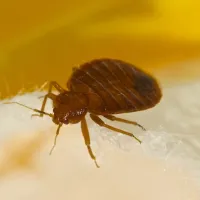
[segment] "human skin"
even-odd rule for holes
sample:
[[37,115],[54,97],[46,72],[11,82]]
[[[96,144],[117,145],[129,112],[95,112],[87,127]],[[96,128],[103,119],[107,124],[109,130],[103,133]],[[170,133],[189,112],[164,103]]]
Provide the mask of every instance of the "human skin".
[[[195,200],[199,199],[198,182],[195,178],[198,174],[192,174],[196,168],[198,173],[199,166],[195,154],[198,149],[193,141],[199,142],[199,137],[195,133],[200,125],[194,121],[199,117],[199,113],[195,113],[194,108],[199,107],[197,99],[200,82],[169,88],[164,88],[164,93],[165,97],[161,103],[153,109],[142,112],[121,115],[123,118],[136,120],[147,128],[147,132],[142,132],[139,128],[124,124],[120,124],[116,122],[111,123],[125,130],[131,131],[144,141],[141,146],[133,139],[127,136],[123,136],[100,127],[87,118],[92,142],[92,148],[96,155],[100,168],[96,168],[93,162],[89,156],[81,133],[80,124],[64,126],[61,130],[57,140],[57,144],[51,156],[49,156],[49,152],[53,144],[56,128],[49,117],[39,118],[31,118],[32,111],[14,104],[0,104],[1,129],[0,133],[1,137],[1,145],[0,190],[1,196],[8,200],[13,199],[39,199],[79,199],[124,199],[175,200],[179,199],[186,200]],[[18,101],[34,108],[40,108],[42,100],[37,98],[44,92],[33,92],[14,97],[8,101]],[[52,112],[51,104],[48,102],[47,111]],[[193,149],[193,151],[188,151],[188,149]]]

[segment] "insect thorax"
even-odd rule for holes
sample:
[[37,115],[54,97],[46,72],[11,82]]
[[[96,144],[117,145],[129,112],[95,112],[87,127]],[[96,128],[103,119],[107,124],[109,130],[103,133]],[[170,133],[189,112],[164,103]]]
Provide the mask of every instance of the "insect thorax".
[[81,93],[77,93],[69,91],[64,92],[66,93],[62,93],[58,94],[53,102],[54,110],[53,108],[54,114],[54,122],[67,124],[70,123],[76,123],[80,122],[87,112],[88,102],[87,96]]

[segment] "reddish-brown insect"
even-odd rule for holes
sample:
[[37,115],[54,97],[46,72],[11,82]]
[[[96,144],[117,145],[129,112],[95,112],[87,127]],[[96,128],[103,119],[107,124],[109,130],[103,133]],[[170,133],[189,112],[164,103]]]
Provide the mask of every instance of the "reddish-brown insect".
[[[115,59],[96,59],[89,62],[82,64],[79,68],[75,68],[67,84],[67,90],[63,88],[56,82],[50,82],[48,93],[45,95],[42,106],[40,110],[29,108],[40,114],[41,118],[44,114],[51,117],[54,123],[58,125],[58,128],[56,134],[54,146],[56,142],[56,137],[58,136],[60,128],[63,124],[73,124],[81,122],[81,128],[88,151],[91,157],[95,162],[96,166],[99,167],[90,146],[90,138],[88,129],[85,118],[85,115],[89,112],[92,120],[99,125],[109,129],[135,138],[138,142],[142,142],[133,135],[133,134],[106,124],[98,117],[101,116],[111,120],[136,125],[145,130],[143,127],[136,122],[115,117],[111,114],[116,114],[140,111],[154,107],[160,100],[162,96],[162,93],[158,83],[155,78],[129,63]],[[53,114],[49,114],[44,111],[47,98],[51,99],[53,102]],[[59,92],[58,96],[52,93],[53,86]],[[17,102],[11,102],[18,104]]]

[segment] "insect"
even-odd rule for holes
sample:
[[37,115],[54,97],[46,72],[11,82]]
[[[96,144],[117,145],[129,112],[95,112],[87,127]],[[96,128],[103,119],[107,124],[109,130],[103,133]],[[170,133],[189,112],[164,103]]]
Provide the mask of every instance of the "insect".
[[[81,128],[85,143],[87,147],[90,156],[94,161],[97,167],[99,167],[90,145],[90,137],[85,117],[88,112],[93,121],[98,125],[119,133],[133,137],[140,143],[142,142],[131,133],[106,124],[99,116],[103,117],[109,120],[135,125],[145,130],[143,126],[134,121],[130,121],[122,118],[115,117],[114,114],[127,113],[145,110],[153,107],[160,102],[162,95],[161,89],[156,79],[147,73],[127,62],[116,59],[103,58],[101,59],[95,59],[89,62],[84,63],[78,67],[73,68],[73,72],[67,83],[67,90],[60,86],[57,82],[53,81],[50,82],[48,92],[45,96],[40,110],[31,108],[17,102],[9,102],[12,103],[16,103],[22,106],[24,106],[38,113],[40,117],[47,115],[51,117],[53,122],[58,126],[55,137],[54,144],[50,153],[51,153],[56,144],[56,139],[59,134],[59,130],[63,124],[72,124],[81,123]],[[48,98],[52,100],[53,104],[53,114],[45,113],[45,108],[46,102]],[[53,87],[60,93],[57,95],[52,92]]]

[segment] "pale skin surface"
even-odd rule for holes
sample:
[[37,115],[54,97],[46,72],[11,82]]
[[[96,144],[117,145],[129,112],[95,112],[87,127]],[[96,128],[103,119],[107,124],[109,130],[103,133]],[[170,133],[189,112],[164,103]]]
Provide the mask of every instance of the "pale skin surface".
[[[112,125],[131,132],[138,136],[142,135],[148,138],[142,138],[142,148],[137,141],[123,135],[118,134],[103,127],[101,129],[86,116],[90,133],[91,146],[96,157],[98,163],[101,167],[97,169],[87,152],[81,132],[81,124],[62,126],[56,147],[50,157],[49,150],[51,149],[57,127],[53,124],[49,116],[42,118],[35,117],[31,119],[32,112],[18,105],[1,105],[0,110],[4,113],[4,117],[0,114],[1,119],[1,152],[0,167],[0,189],[1,197],[7,200],[16,200],[35,199],[42,200],[59,198],[60,200],[69,199],[118,199],[125,198],[129,200],[135,199],[164,200],[199,200],[199,195],[197,189],[199,188],[188,171],[181,170],[182,162],[178,161],[178,167],[173,165],[171,158],[176,158],[177,161],[178,152],[174,154],[173,141],[170,140],[169,151],[171,156],[161,156],[164,148],[161,144],[170,139],[167,137],[160,141],[162,134],[158,126],[162,125],[163,129],[168,132],[165,134],[172,137],[174,133],[186,136],[186,141],[182,140],[183,144],[192,137],[198,143],[198,137],[194,134],[198,125],[193,124],[198,115],[195,117],[189,112],[193,110],[193,105],[199,106],[198,101],[194,101],[198,95],[199,85],[193,87],[185,86],[165,91],[166,99],[162,104],[149,112],[121,116],[125,119],[129,120],[134,119],[143,124],[150,131],[144,132],[136,127],[123,123],[113,122]],[[17,97],[11,101],[18,101],[32,107],[40,108],[42,100],[37,98],[45,93],[39,94],[29,94]],[[153,153],[153,149],[144,152],[142,149],[150,144],[154,144],[154,148],[159,148],[156,152],[165,160],[150,156],[146,153]],[[192,164],[193,153],[183,157],[187,164]],[[52,112],[51,104],[47,103],[46,111],[50,113]],[[183,121],[189,126],[189,130],[185,127],[181,129]],[[188,114],[187,118],[182,115],[179,116],[178,112]],[[182,102],[179,99],[187,100],[179,110]],[[184,155],[185,146],[180,152]],[[177,94],[175,101],[173,101],[174,97],[174,93]],[[6,126],[9,122],[13,126]],[[189,101],[194,103],[189,106]],[[176,144],[175,149],[180,148]],[[122,149],[126,147],[127,151]]]

